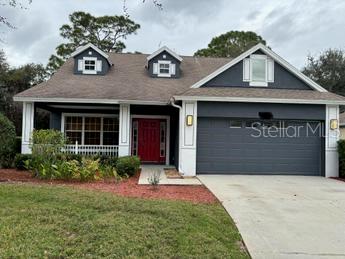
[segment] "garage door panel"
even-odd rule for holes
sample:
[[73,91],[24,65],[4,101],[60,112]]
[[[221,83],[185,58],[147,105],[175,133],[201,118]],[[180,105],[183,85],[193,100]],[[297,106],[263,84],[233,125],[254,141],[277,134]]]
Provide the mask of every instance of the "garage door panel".
[[[198,118],[197,153],[197,173],[204,173],[229,174],[262,174],[321,175],[322,161],[322,139],[318,130],[312,133],[306,130],[306,126],[308,122],[292,122],[290,121],[286,124],[298,126],[304,125],[304,128],[299,130],[299,137],[289,137],[282,135],[273,138],[265,137],[253,137],[255,130],[250,128],[230,128],[230,119],[226,118]],[[310,125],[318,125],[311,121]]]

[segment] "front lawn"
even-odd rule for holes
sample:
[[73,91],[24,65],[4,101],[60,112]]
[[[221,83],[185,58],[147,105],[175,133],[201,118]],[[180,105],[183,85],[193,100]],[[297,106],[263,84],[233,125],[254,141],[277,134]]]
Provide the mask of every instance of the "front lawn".
[[101,257],[116,258],[122,257],[139,258],[191,258],[250,258],[241,245],[241,237],[233,223],[220,204],[207,205],[178,201],[150,200],[118,197],[112,194],[78,189],[67,187],[32,184],[0,184],[0,258],[97,258]]

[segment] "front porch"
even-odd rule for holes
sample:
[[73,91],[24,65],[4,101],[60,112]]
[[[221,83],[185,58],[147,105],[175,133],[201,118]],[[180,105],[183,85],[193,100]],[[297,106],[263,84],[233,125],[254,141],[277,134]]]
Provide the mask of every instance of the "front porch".
[[179,148],[178,144],[179,110],[171,106],[165,105],[140,105],[118,104],[91,104],[47,103],[31,103],[25,102],[23,112],[23,122],[22,153],[31,153],[30,146],[31,133],[36,126],[36,117],[37,109],[42,109],[50,113],[49,128],[63,132],[68,142],[63,151],[67,153],[86,155],[102,155],[116,157],[120,156],[135,155],[140,157],[143,163],[173,165],[178,166],[178,154]]

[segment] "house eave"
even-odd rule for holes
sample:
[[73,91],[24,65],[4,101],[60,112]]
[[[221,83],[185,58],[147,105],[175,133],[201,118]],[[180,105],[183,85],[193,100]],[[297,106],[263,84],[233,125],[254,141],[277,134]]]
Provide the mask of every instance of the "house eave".
[[314,99],[316,100],[308,99],[295,99],[267,98],[258,98],[236,97],[221,97],[199,96],[174,96],[175,101],[176,100],[185,101],[201,101],[224,102],[233,102],[256,103],[273,103],[296,104],[313,104],[336,105],[345,105],[345,101],[327,100],[322,100]]
[[131,100],[111,99],[103,99],[71,98],[58,98],[36,97],[24,97],[16,96],[12,98],[16,102],[38,102],[59,103],[82,103],[103,104],[122,104],[143,105],[168,105],[168,102],[158,101],[135,100]]

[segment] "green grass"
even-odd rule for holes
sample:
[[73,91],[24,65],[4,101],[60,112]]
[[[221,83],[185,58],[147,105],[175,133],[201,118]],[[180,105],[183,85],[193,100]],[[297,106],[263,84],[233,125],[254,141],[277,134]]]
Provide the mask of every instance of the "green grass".
[[138,258],[249,258],[248,253],[241,248],[241,237],[233,223],[222,207],[218,204],[214,205],[198,205],[187,202],[152,200],[123,198],[110,194],[58,186],[22,184],[0,184],[0,258]]

